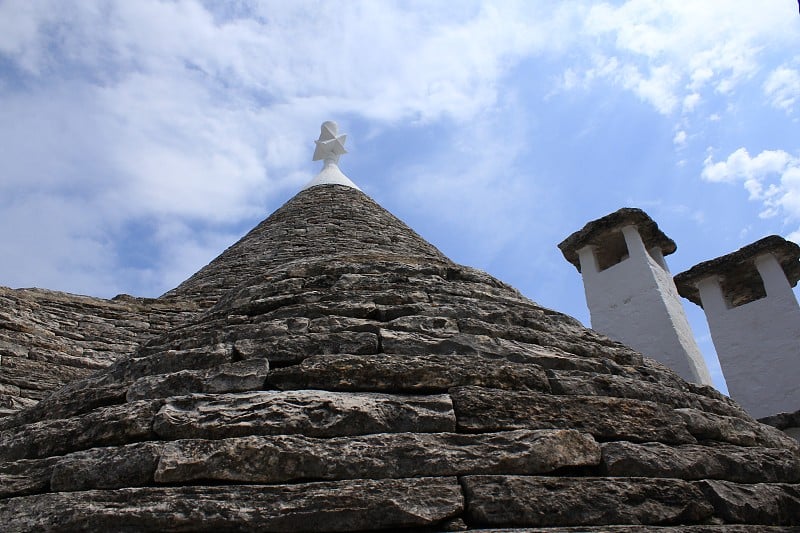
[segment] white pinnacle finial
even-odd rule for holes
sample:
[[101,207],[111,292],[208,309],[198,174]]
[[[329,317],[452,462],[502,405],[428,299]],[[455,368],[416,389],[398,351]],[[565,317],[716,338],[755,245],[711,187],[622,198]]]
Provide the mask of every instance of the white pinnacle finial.
[[322,124],[319,139],[315,141],[316,147],[312,159],[313,161],[324,160],[323,168],[317,176],[302,189],[304,190],[317,185],[332,184],[342,185],[354,188],[360,190],[349,178],[342,173],[338,166],[338,162],[341,155],[347,153],[344,145],[347,135],[338,135],[338,128],[336,123],[332,121],[327,121]]
[[347,135],[337,135],[338,131],[338,127],[336,123],[332,121],[327,121],[322,124],[320,136],[316,142],[316,148],[312,160],[316,161],[320,160],[331,161],[338,164],[339,157],[347,152],[344,146]]

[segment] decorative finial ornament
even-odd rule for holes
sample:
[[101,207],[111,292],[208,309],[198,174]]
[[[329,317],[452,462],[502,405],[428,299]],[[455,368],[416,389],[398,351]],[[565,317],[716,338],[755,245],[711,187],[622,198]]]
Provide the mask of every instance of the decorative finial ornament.
[[304,190],[319,185],[334,184],[347,186],[360,190],[349,178],[342,173],[338,166],[338,162],[341,155],[347,153],[344,145],[347,135],[338,135],[338,127],[336,123],[332,121],[327,121],[322,124],[319,139],[315,141],[316,147],[312,159],[313,161],[324,160],[323,168],[317,176],[302,189]]
[[336,123],[332,121],[327,121],[322,124],[319,139],[315,141],[316,147],[312,160],[315,161],[321,160],[328,161],[338,164],[339,157],[347,152],[344,146],[347,136],[345,135],[337,135],[338,131],[338,127]]

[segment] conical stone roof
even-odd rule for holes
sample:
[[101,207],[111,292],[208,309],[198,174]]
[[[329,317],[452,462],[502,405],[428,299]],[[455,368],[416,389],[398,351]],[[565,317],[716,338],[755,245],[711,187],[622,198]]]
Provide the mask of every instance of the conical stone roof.
[[357,190],[336,184],[307,188],[195,276],[164,297],[202,302],[207,311],[147,342],[134,353],[95,375],[72,383],[30,409],[0,420],[0,523],[5,531],[322,531],[495,529],[639,531],[666,525],[685,531],[782,531],[800,523],[800,458],[797,443],[776,429],[757,423],[733,402],[710,388],[688,384],[668,369],[554,311],[540,307],[509,286],[480,271],[456,265]]

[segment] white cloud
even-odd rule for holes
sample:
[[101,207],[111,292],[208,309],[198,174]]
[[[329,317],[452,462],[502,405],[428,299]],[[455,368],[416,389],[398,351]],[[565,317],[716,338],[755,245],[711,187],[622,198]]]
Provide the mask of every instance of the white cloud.
[[792,110],[800,94],[800,72],[794,69],[782,66],[771,72],[764,84],[764,91],[773,106],[784,110],[789,114]]
[[712,182],[741,182],[749,194],[750,200],[761,202],[764,208],[760,215],[765,218],[783,214],[789,220],[800,219],[800,157],[795,157],[782,150],[765,150],[752,158],[745,148],[740,148],[728,156],[725,161],[714,162],[713,157],[709,156],[704,163],[702,178]]
[[683,130],[679,130],[673,138],[673,142],[676,147],[682,147],[686,145],[687,139],[687,133]]
[[[687,2],[680,0],[629,0],[620,4],[598,3],[590,8],[582,29],[595,49],[614,51],[614,69],[606,72],[606,78],[650,103],[661,114],[671,114],[678,109],[677,102],[683,102],[683,112],[692,112],[701,97],[734,92],[740,84],[757,74],[760,68],[759,59],[771,46],[790,46],[799,42],[793,18],[787,15],[786,2],[775,0],[755,3],[750,1],[708,0],[701,2]],[[585,71],[595,75],[599,73],[596,60]],[[573,67],[572,78],[581,78],[579,70]]]

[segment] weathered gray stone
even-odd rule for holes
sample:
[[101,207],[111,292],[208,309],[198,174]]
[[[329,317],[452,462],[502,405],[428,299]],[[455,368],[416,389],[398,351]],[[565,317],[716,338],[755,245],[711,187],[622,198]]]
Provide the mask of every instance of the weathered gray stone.
[[[601,526],[561,527],[535,528],[469,529],[473,533],[590,533],[594,532],[603,533],[752,533],[757,530],[751,525],[719,524],[690,525],[672,526],[627,525]],[[758,533],[796,533],[797,529],[789,526],[762,526],[757,527]]]
[[[371,254],[370,261],[359,261],[370,266],[394,258],[408,264],[409,259],[420,259],[427,265],[453,265],[448,259],[399,220],[359,191],[338,186],[326,186],[302,191],[208,265],[165,296],[198,301],[214,301],[249,277],[295,262],[306,263],[325,256],[328,264],[335,265],[331,259],[344,256],[357,263],[356,254]],[[303,278],[315,275],[312,268],[299,263],[291,277]]]
[[[480,309],[470,309],[470,316],[459,316],[458,326],[461,333],[482,335],[497,339],[502,339],[558,349],[576,356],[606,359],[621,365],[637,365],[642,363],[642,355],[594,332],[587,332],[574,328],[571,322],[551,313],[547,314],[541,313],[533,320],[529,319],[523,321],[524,326],[517,324],[499,324],[493,320],[493,313],[487,314],[480,313]],[[494,301],[502,300],[502,296],[495,294]],[[600,352],[596,350],[599,344]]]
[[730,523],[787,525],[796,526],[800,525],[800,487],[795,484],[770,484],[766,483],[748,484],[739,484],[726,481],[714,480],[705,480],[695,482],[715,508],[715,515]]
[[0,393],[11,396],[2,414],[12,414],[21,407],[27,407],[64,385],[106,367],[119,357],[133,352],[142,342],[193,315],[197,308],[193,303],[176,301],[168,303],[152,299],[126,297],[107,300],[40,289],[12,289],[0,287]]
[[568,371],[550,370],[548,374],[553,392],[557,394],[608,396],[645,400],[661,403],[676,408],[696,408],[718,414],[750,419],[749,415],[740,407],[712,398],[667,386],[663,384],[647,382],[643,380],[625,376]]
[[420,333],[387,330],[385,329],[380,332],[383,352],[388,354],[413,355],[423,356],[428,354],[476,356],[519,363],[532,364],[548,369],[552,368],[607,373],[624,373],[623,368],[610,359],[599,359],[583,358],[554,347],[546,347],[482,335],[460,334],[446,338],[442,338]]
[[274,370],[269,377],[268,382],[281,389],[317,388],[332,390],[375,391],[401,392],[406,391],[444,391],[457,385],[475,385],[508,389],[549,391],[549,383],[543,370],[536,365],[520,364],[474,356],[452,355],[383,355],[362,356],[344,355],[318,356],[308,358],[299,365]]
[[[397,318],[386,323],[385,328],[391,330],[417,332],[444,337],[448,337],[459,333],[459,326],[457,320],[452,317],[429,316],[419,315],[411,315]],[[424,299],[427,300],[426,294]],[[419,293],[422,295],[426,293]]]
[[181,440],[165,444],[154,476],[157,483],[183,483],[202,479],[257,483],[277,483],[301,479],[336,480],[358,478],[397,478],[431,476],[449,476],[471,473],[536,474],[553,471],[561,467],[595,465],[600,461],[599,448],[590,436],[573,431],[561,430],[531,431],[517,431],[479,435],[402,433],[319,439],[300,436],[244,437],[219,440]]
[[734,446],[721,444],[713,446],[693,445],[669,446],[659,443],[636,444],[623,441],[603,443],[603,460],[601,466],[601,474],[610,476],[678,478],[688,480],[711,479],[721,479],[743,483],[774,482],[784,482],[795,483],[800,481],[800,457],[791,450]]
[[71,418],[99,407],[123,403],[125,399],[128,383],[117,381],[107,374],[100,374],[74,381],[57,390],[39,402],[31,408],[17,413],[0,422],[0,428],[4,429],[49,419]]
[[266,359],[249,359],[202,370],[186,370],[165,374],[143,377],[131,384],[127,391],[127,401],[183,395],[193,393],[209,393],[240,392],[263,389],[270,365]]
[[560,396],[529,391],[507,391],[474,387],[458,387],[451,391],[458,426],[461,431],[479,432],[526,428],[535,429],[558,428],[585,431],[602,440],[615,439],[624,439],[642,442],[655,441],[678,444],[695,442],[682,420],[670,409],[656,403],[614,397]]
[[218,343],[206,347],[190,348],[175,350],[169,350],[135,358],[130,358],[115,365],[110,370],[111,375],[120,381],[133,381],[145,376],[170,373],[190,369],[206,369],[233,362],[235,357],[233,345],[228,343]]
[[375,333],[353,331],[351,332],[346,331],[337,333],[311,333],[303,335],[292,335],[269,339],[260,339],[257,344],[250,345],[250,349],[255,357],[268,359],[271,364],[290,364],[299,363],[308,356],[326,354],[346,353],[355,354],[378,354],[379,339]]
[[97,409],[83,415],[66,419],[42,421],[0,432],[0,460],[12,461],[17,459],[46,457],[80,450],[88,447],[117,445],[152,437],[151,427],[155,415],[161,405],[161,401],[141,401],[121,405]]
[[18,533],[38,530],[55,531],[194,531],[198,532],[239,531],[267,532],[348,531],[433,526],[461,513],[464,501],[456,478],[417,478],[392,480],[356,480],[265,486],[247,485],[141,488],[54,493],[14,498],[0,502],[0,522],[7,533]]
[[44,459],[22,460],[12,462],[0,463],[0,498],[45,492],[50,488],[50,479],[53,466],[59,458],[48,458]]
[[95,448],[66,455],[53,466],[50,481],[51,490],[56,492],[143,486],[153,484],[153,476],[159,457],[160,443],[145,442],[118,447]]
[[465,491],[468,521],[476,525],[507,526],[531,526],[536,527],[617,524],[645,524],[664,525],[701,523],[711,517],[714,508],[705,500],[702,492],[688,482],[671,479],[650,480],[640,479],[515,476],[466,476],[461,478]]
[[779,413],[758,419],[759,422],[765,424],[775,427],[781,430],[785,430],[791,428],[796,428],[800,427],[800,410],[792,412]]
[[455,419],[449,395],[425,396],[404,396],[369,393],[349,393],[318,391],[294,391],[286,392],[264,391],[238,394],[198,395],[169,398],[156,416],[153,429],[162,438],[170,439],[193,438],[220,438],[251,435],[302,434],[309,436],[327,437],[389,432],[447,432],[455,430]]
[[785,448],[800,451],[800,446],[797,441],[789,437],[776,428],[750,420],[713,414],[690,408],[684,408],[675,410],[684,420],[690,432],[699,440],[713,440],[726,442],[742,446],[758,446],[772,448]]

